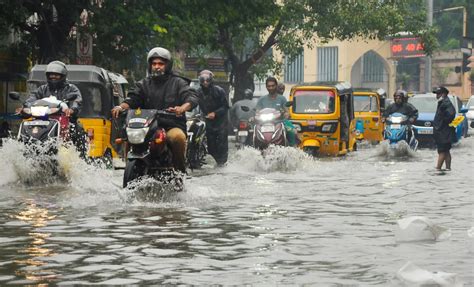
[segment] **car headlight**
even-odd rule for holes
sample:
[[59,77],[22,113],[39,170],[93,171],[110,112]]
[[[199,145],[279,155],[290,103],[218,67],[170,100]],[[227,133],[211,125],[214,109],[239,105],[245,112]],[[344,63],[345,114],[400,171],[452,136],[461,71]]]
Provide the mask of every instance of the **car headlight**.
[[146,135],[148,133],[149,127],[146,127],[142,128],[126,128],[127,137],[129,142],[132,144],[139,144],[143,143]]

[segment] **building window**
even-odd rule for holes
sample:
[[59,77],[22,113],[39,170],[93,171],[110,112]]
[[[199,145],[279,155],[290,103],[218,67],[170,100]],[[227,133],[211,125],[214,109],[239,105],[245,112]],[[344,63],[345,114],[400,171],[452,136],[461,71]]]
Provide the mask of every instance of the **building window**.
[[290,61],[287,56],[286,58],[285,56],[285,64],[284,81],[288,83],[299,83],[304,81],[304,57],[302,53],[295,58]]
[[317,79],[320,81],[338,81],[338,47],[317,47]]
[[368,51],[368,52],[364,54],[362,62],[362,81],[366,83],[375,82],[384,82],[384,67],[383,63],[380,58],[376,53],[372,51]]

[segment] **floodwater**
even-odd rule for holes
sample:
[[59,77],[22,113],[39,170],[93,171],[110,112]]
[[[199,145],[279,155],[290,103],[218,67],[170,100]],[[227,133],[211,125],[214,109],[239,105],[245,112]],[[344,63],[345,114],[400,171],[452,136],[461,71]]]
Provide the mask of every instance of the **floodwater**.
[[[38,284],[65,285],[147,285],[160,284],[211,285],[298,285],[325,286],[406,286],[397,274],[408,261],[429,272],[455,273],[459,286],[474,286],[474,222],[473,193],[474,137],[469,137],[452,149],[453,169],[449,172],[435,172],[436,151],[427,149],[405,156],[385,152],[384,145],[363,147],[346,157],[338,158],[311,159],[296,149],[286,148],[273,150],[263,157],[253,149],[231,150],[229,164],[222,168],[215,168],[212,161],[185,181],[185,191],[178,194],[165,192],[155,202],[144,202],[133,197],[135,191],[149,192],[160,188],[152,179],[146,179],[135,189],[124,191],[121,187],[123,170],[106,170],[86,165],[71,151],[62,151],[58,160],[62,176],[58,179],[49,177],[47,165],[23,158],[20,145],[9,142],[0,151],[2,162],[0,169],[0,285],[34,285]],[[443,239],[401,242],[395,236],[397,220],[421,215],[450,232]]]

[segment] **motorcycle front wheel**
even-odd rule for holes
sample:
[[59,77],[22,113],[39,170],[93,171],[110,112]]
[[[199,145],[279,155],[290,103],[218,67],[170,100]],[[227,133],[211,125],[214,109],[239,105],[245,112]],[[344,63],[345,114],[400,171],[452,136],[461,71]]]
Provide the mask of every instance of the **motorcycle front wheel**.
[[124,173],[123,182],[123,187],[126,188],[130,182],[139,178],[140,177],[145,175],[146,169],[146,165],[143,161],[139,160],[128,160],[126,164]]

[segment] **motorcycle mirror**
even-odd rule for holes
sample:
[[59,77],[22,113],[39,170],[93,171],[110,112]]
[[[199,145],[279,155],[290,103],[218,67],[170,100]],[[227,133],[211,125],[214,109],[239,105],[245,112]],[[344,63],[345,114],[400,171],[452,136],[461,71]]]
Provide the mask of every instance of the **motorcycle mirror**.
[[246,106],[241,106],[241,109],[245,112],[249,112],[250,110],[250,108]]
[[73,93],[71,94],[67,94],[65,98],[67,100],[65,101],[70,101],[75,100],[78,96],[78,94],[77,93]]
[[13,91],[9,93],[9,98],[13,100],[18,100],[16,101],[20,100],[20,93]]

